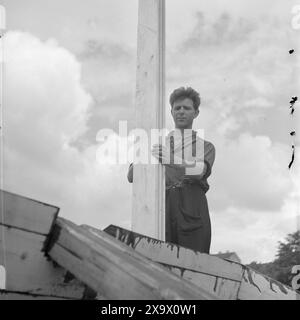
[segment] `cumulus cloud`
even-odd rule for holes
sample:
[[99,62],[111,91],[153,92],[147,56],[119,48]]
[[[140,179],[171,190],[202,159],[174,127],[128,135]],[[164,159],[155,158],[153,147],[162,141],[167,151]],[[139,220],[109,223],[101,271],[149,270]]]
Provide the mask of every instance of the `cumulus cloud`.
[[[287,231],[295,230],[295,216],[290,220],[288,226],[286,222],[284,227],[276,231],[273,221],[266,217],[265,212],[261,211],[259,220],[257,217],[253,218],[253,213],[251,210],[235,208],[229,208],[223,211],[223,215],[216,219],[214,223],[212,248],[213,252],[230,250],[237,252],[243,263],[249,263],[253,261],[262,262],[272,261],[275,257],[279,240],[283,240],[287,233],[283,233]],[[285,218],[280,219],[277,218],[277,223],[279,220],[281,225]]]
[[89,129],[84,138],[89,144],[94,143],[96,134],[98,130],[104,127],[108,127],[117,130],[118,124],[118,120],[128,120],[130,127],[133,127],[134,111],[135,75],[136,74],[135,63],[136,54],[133,48],[122,42],[115,42],[112,40],[98,40],[92,38],[85,42],[84,48],[77,56],[82,65],[82,77],[84,85],[93,97],[93,102],[91,109],[93,116],[87,122]]
[[272,143],[269,137],[263,136],[252,136],[248,133],[243,133],[235,140],[226,141],[224,146],[217,144],[218,154],[222,154],[220,162],[216,162],[212,179],[212,184],[214,184],[216,190],[216,194],[222,194],[222,198],[226,199],[226,202],[220,201],[216,197],[212,202],[212,207],[216,209],[223,210],[229,205],[256,210],[272,211],[280,209],[284,200],[292,189],[292,184],[289,176],[287,167],[290,156],[290,149],[286,146]]
[[[167,91],[171,92],[172,88],[184,85],[191,85],[200,91],[202,98],[200,117],[196,122],[197,126],[202,125],[211,136],[217,131],[227,138],[238,135],[245,130],[263,135],[273,134],[272,139],[282,142],[287,142],[288,125],[287,116],[289,116],[288,101],[295,90],[294,77],[297,61],[289,56],[287,49],[295,41],[293,32],[272,14],[267,15],[263,20],[260,15],[261,11],[257,10],[257,16],[249,18],[246,14],[237,14],[233,11],[220,6],[214,15],[206,5],[204,11],[189,13],[191,18],[188,22],[190,32],[181,37],[181,42],[171,43],[167,51]],[[284,128],[285,136],[282,129],[275,132],[271,128],[277,127],[279,118],[283,120],[284,112],[286,116],[280,127]],[[210,122],[200,120],[202,115],[210,115]]]
[[247,101],[245,104],[246,107],[266,108],[268,108],[272,106],[272,103],[270,101],[263,97],[258,96],[258,97],[252,99]]
[[[49,137],[58,136],[61,142],[69,142],[77,138],[85,132],[88,115],[88,107],[91,102],[91,96],[82,89],[80,82],[80,66],[73,55],[66,50],[60,47],[53,41],[43,43],[36,38],[29,34],[18,32],[8,32],[5,38],[5,58],[6,68],[5,89],[7,93],[4,97],[4,103],[9,106],[5,115],[6,133],[9,138],[20,139],[18,147],[22,147],[22,139],[26,138],[30,141],[42,140],[46,145],[50,142]],[[22,129],[22,134],[14,136],[12,131],[21,125]],[[41,129],[42,135],[37,136],[30,126],[34,124],[34,128]]]
[[111,62],[117,63],[120,61],[126,62],[125,61],[132,58],[131,52],[122,45],[119,43],[114,43],[101,41],[101,42],[94,39],[89,39],[91,40],[86,41],[86,45],[83,52],[79,54],[79,57],[83,59],[89,59],[104,58],[111,60]]
[[5,37],[5,47],[6,65],[4,101],[5,108],[4,117],[5,131],[4,168],[5,172],[4,185],[5,189],[61,207],[61,215],[79,223],[88,223],[100,228],[114,222],[119,224],[130,217],[130,201],[124,201],[129,197],[130,188],[126,184],[126,166],[112,167],[99,165],[96,160],[97,144],[91,146],[80,151],[71,145],[86,132],[89,115],[89,106],[92,101],[91,95],[85,90],[81,83],[81,67],[75,56],[53,41],[43,42],[30,34],[19,32],[8,32]]
[[229,45],[233,45],[237,42],[239,43],[244,41],[246,42],[254,28],[255,23],[256,22],[241,18],[233,20],[232,16],[226,12],[222,13],[219,17],[212,22],[208,20],[203,13],[198,11],[196,14],[197,23],[188,39],[184,42],[183,46],[184,48],[188,47],[209,46],[219,46],[224,44]]
[[[287,234],[296,231],[299,226],[300,217],[299,212],[299,190],[300,164],[296,161],[289,171],[287,165],[290,159],[290,151],[287,146],[271,142],[268,137],[260,136],[252,136],[248,133],[240,136],[236,142],[228,141],[226,145],[217,147],[222,154],[220,162],[216,161],[213,175],[210,179],[211,189],[208,195],[212,222],[212,252],[231,250],[237,252],[245,264],[253,261],[264,262],[274,260],[278,245],[278,241],[283,241]],[[300,156],[300,152],[296,151],[295,159]]]
[[[211,216],[213,224],[212,247],[212,252],[225,251],[229,250],[237,252],[244,263],[249,263],[253,261],[262,262],[272,261],[275,257],[278,247],[278,241],[283,241],[288,233],[295,232],[299,227],[299,197],[290,192],[285,198],[281,207],[272,211],[258,210],[254,211],[244,207],[230,206],[219,212],[211,211]],[[299,170],[297,176],[293,174],[292,180],[299,176]]]
[[[297,92],[295,76],[297,61],[288,54],[287,48],[296,43],[294,34],[288,27],[288,13],[283,13],[287,5],[280,8],[278,3],[263,16],[262,4],[257,3],[253,6],[242,8],[238,3],[230,1],[229,7],[203,4],[201,11],[199,2],[189,1],[195,12],[182,12],[181,21],[170,15],[168,30],[172,30],[176,24],[180,36],[173,36],[167,48],[167,91],[183,85],[189,85],[199,90],[202,98],[199,117],[195,121],[195,128],[205,129],[205,138],[213,142],[216,148],[216,158],[212,174],[209,181],[211,187],[207,195],[212,219],[212,252],[231,250],[236,251],[245,263],[253,261],[270,261],[274,258],[278,241],[284,239],[285,235],[296,230],[299,196],[292,196],[297,189],[294,180],[300,177],[295,162],[291,172],[288,168],[292,153],[289,132],[296,128],[289,114],[288,101],[293,93]],[[183,5],[176,1],[177,12]],[[275,12],[283,11],[280,20]],[[167,118],[170,126],[172,121]],[[263,6],[268,7],[264,2]]]
[[[184,4],[181,0],[172,0],[172,4],[167,5],[167,93],[182,85],[190,85],[200,90],[202,102],[195,128],[205,128],[205,137],[216,145],[216,159],[210,181],[211,189],[207,194],[213,223],[212,251],[236,250],[244,262],[269,260],[273,258],[278,240],[295,229],[299,185],[295,182],[297,159],[288,176],[287,168],[291,155],[289,100],[298,87],[297,58],[287,54],[291,44],[297,43],[290,27],[290,3],[257,0],[243,2],[234,0],[227,3],[190,0]],[[54,25],[60,45],[54,41],[41,41],[32,35],[20,32],[9,32],[6,36],[6,48],[5,113],[5,185],[9,190],[60,206],[62,215],[76,222],[90,224],[100,228],[112,223],[130,227],[131,188],[126,181],[127,166],[103,166],[96,162],[97,145],[95,139],[97,131],[102,128],[118,129],[118,120],[130,119],[129,130],[134,126],[135,58],[136,24],[136,1],[129,5],[120,1],[104,6],[105,1],[91,1],[88,5],[76,4],[74,16],[68,21],[64,20],[71,3],[63,4],[65,10],[60,13],[60,24]],[[38,34],[45,30],[44,39],[49,36],[50,24],[44,23],[40,29],[32,27]],[[173,125],[167,104],[167,126],[170,130]],[[19,21],[23,16],[25,11],[20,9]],[[46,19],[43,15],[43,10],[36,10]]]

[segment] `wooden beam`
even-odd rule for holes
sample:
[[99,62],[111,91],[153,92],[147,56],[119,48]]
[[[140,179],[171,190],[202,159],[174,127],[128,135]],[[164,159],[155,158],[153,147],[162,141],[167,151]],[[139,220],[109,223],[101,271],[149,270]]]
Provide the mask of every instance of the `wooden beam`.
[[58,214],[59,208],[54,206],[31,199],[12,193],[6,191],[0,190],[0,204],[1,210],[0,221],[0,225],[11,227],[22,230],[43,235],[48,235],[51,229],[52,225]]
[[229,279],[211,275],[179,267],[167,265],[170,271],[187,280],[199,287],[206,290],[211,293],[216,295],[219,299],[226,300],[237,300],[238,293],[240,286],[240,282]]
[[166,266],[173,272],[190,281],[209,292],[216,294],[221,299],[256,300],[300,300],[300,295],[290,287],[266,276],[246,266],[239,263],[222,259],[211,255],[199,253],[192,250],[144,236],[116,226],[112,225],[103,230],[113,236],[144,256],[150,259]]
[[[48,259],[42,251],[46,238],[47,237],[17,229],[0,226],[0,264],[5,265],[6,273],[6,290],[27,294],[36,295],[45,295],[47,296],[80,299],[84,296],[86,286],[73,277],[71,277],[67,271]],[[4,250],[2,239],[6,239]]]
[[53,241],[49,242],[48,255],[55,261],[93,289],[109,299],[148,299],[152,300],[161,299],[216,299],[216,296],[205,291],[182,279],[165,268],[146,258],[104,232],[94,233],[78,226],[64,219],[59,218],[56,223],[53,235]]
[[59,297],[48,296],[44,295],[35,294],[19,292],[16,292],[4,290],[0,290],[0,301],[3,300],[67,300],[67,299]]
[[[145,130],[148,136],[148,142],[146,148],[148,152],[148,163],[151,161],[151,146],[150,141],[151,133],[151,129],[159,129],[164,128],[165,118],[165,109],[164,105],[165,97],[165,0],[139,0],[138,25],[137,77],[136,94],[136,127]],[[132,230],[163,240],[165,239],[165,193],[164,170],[163,166],[159,164],[137,164],[134,167],[133,182]],[[137,158],[135,158],[135,163],[137,162]]]
[[3,289],[5,289],[6,285],[6,271],[4,267],[5,266],[0,265],[0,290]]
[[[217,295],[220,299],[233,300],[237,299],[238,292],[242,278],[243,272],[243,266],[237,263],[228,261],[215,257],[188,249],[174,244],[161,241],[139,234],[130,231],[116,226],[112,225],[103,230],[120,241],[128,245],[135,251],[152,260],[161,264],[166,267],[172,272],[213,294]],[[97,229],[85,226],[96,233]]]
[[103,230],[125,244],[126,244],[149,259],[163,264],[194,271],[234,281],[241,282],[243,274],[243,266],[238,263],[224,260],[217,257],[202,253],[170,243],[157,240],[125,229],[114,225],[111,225]]
[[248,267],[246,267],[244,271],[243,277],[240,288],[238,296],[238,300],[300,300],[300,295],[294,290],[292,288],[266,276]]
[[43,203],[8,192],[0,191],[1,203],[0,238],[0,264],[5,268],[6,278],[5,288],[6,292],[1,295],[0,299],[16,296],[29,298],[37,296],[68,299],[84,299],[87,289],[87,287],[72,276],[67,271],[51,261],[46,257],[43,251],[48,235],[51,231],[59,210],[57,207]]

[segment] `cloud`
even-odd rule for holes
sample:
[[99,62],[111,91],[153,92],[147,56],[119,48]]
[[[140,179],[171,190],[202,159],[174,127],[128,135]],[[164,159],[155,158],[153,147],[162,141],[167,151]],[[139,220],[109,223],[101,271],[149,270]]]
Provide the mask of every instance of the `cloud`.
[[211,22],[203,13],[198,11],[196,14],[196,18],[197,22],[188,39],[184,42],[182,46],[182,50],[187,48],[210,46],[219,46],[224,44],[229,45],[233,45],[236,43],[247,42],[251,33],[255,28],[255,21],[242,18],[233,18],[228,12],[224,12]]
[[[234,206],[242,210],[247,209],[258,211],[272,212],[280,209],[285,199],[292,190],[292,185],[287,168],[290,156],[290,151],[288,147],[280,144],[273,144],[268,136],[252,136],[248,133],[243,133],[235,140],[226,141],[222,140],[223,145],[216,143],[217,156],[220,155],[220,160],[216,159],[213,175],[211,183],[214,187],[215,191],[211,206],[215,210],[224,210],[229,206]],[[217,195],[222,195],[220,200]]]
[[102,166],[97,163],[96,158],[97,144],[84,148],[80,151],[71,145],[86,133],[92,97],[81,84],[81,67],[75,56],[52,41],[42,42],[31,34],[20,32],[8,32],[5,37],[5,45],[6,67],[4,95],[5,99],[4,124],[5,128],[4,171],[5,169],[4,189],[61,207],[61,215],[75,222],[91,224],[97,227],[102,228],[111,223],[119,224],[130,219],[130,209],[131,203],[128,199],[131,190],[126,180],[127,166]]
[[243,263],[247,264],[253,261],[262,262],[268,262],[274,260],[278,247],[278,241],[283,241],[288,233],[294,232],[298,229],[297,222],[300,218],[297,207],[299,202],[299,196],[295,197],[290,194],[284,200],[283,206],[278,210],[274,210],[272,213],[261,210],[256,212],[250,209],[237,207],[229,207],[220,214],[213,211],[211,212],[212,226],[212,252],[225,251],[234,251],[238,253]]
[[86,41],[85,48],[83,52],[79,54],[79,57],[83,59],[97,59],[102,58],[108,59],[112,62],[116,63],[120,63],[120,60],[124,62],[129,59],[132,59],[132,55],[129,49],[124,48],[124,44],[122,46],[118,43],[100,42],[94,39],[89,39],[91,40]]
[[[88,115],[88,107],[91,101],[90,95],[83,90],[80,84],[80,66],[73,56],[66,50],[58,46],[52,41],[43,43],[30,34],[18,32],[8,32],[5,38],[5,62],[7,66],[5,77],[6,83],[4,90],[8,91],[4,98],[4,103],[10,107],[5,114],[6,134],[13,139],[19,139],[18,147],[22,148],[22,143],[25,138],[29,141],[43,140],[45,147],[49,142],[48,137],[58,136],[61,141],[67,142],[77,138],[85,132]],[[14,135],[12,131],[21,125],[23,135]],[[43,136],[37,136],[32,127],[42,131]]]
[[[225,142],[224,146],[217,146],[217,152],[213,172],[209,182],[211,186],[208,196],[212,226],[212,252],[224,251],[228,250],[237,252],[243,263],[249,263],[253,261],[264,262],[273,260],[277,251],[278,241],[282,241],[288,233],[295,232],[299,226],[300,217],[299,212],[299,203],[300,195],[299,190],[300,163],[296,161],[290,171],[286,168],[290,158],[290,149],[282,144],[272,143],[268,137],[258,136],[252,136],[248,134],[242,134],[236,142],[230,141]],[[300,153],[298,150],[294,158],[300,157]]]
[[[195,14],[189,13],[191,18],[188,22],[189,30],[177,42],[171,43],[167,51],[167,92],[171,92],[173,88],[185,85],[189,85],[200,91],[202,99],[200,115],[196,122],[197,126],[201,125],[213,138],[213,133],[218,131],[228,138],[239,135],[245,130],[255,134],[257,133],[268,136],[272,133],[272,140],[280,142],[288,142],[288,100],[296,89],[293,82],[297,61],[289,56],[287,49],[294,41],[295,34],[281,20],[270,14],[263,19],[261,17],[261,5],[257,7],[256,17],[248,17],[245,12],[237,14],[230,3],[228,8],[218,7],[215,13],[210,12],[210,5],[201,12],[195,10]],[[210,122],[200,120],[202,116],[210,114]],[[274,130],[278,125],[279,119],[281,119],[280,130]],[[196,5],[192,0],[192,6]]]
[[214,6],[217,12],[210,10],[209,5],[200,13],[195,8],[202,5],[194,4],[196,14],[188,13],[190,18],[185,17],[186,26],[179,27],[181,36],[171,41],[167,54],[167,91],[183,85],[189,85],[199,90],[202,98],[199,117],[195,120],[195,128],[205,129],[205,138],[214,143],[216,150],[216,159],[209,182],[210,189],[207,195],[212,222],[212,252],[231,250],[236,251],[245,263],[253,261],[271,261],[275,257],[277,242],[296,229],[298,196],[291,196],[298,189],[293,180],[300,176],[296,164],[291,173],[287,167],[291,157],[291,141],[289,134],[292,125],[288,107],[288,100],[296,89],[293,81],[297,62],[290,57],[287,50],[292,43],[296,43],[288,24],[270,13],[262,19],[260,3],[256,5],[256,13],[253,6],[250,16],[240,8],[235,10],[231,1],[228,8]]
[[253,261],[262,262],[272,261],[275,257],[278,241],[287,234],[283,234],[282,229],[278,232],[274,232],[273,225],[268,218],[266,220],[264,212],[260,212],[261,217],[258,219],[253,218],[251,209],[250,211],[246,209],[241,210],[233,208],[224,209],[223,215],[213,221],[212,248],[212,252],[223,251],[236,251],[244,264],[249,263]]
[[[58,41],[41,41],[33,35],[17,32],[7,32],[6,54],[8,61],[6,68],[5,105],[4,115],[5,125],[5,186],[12,191],[60,206],[62,215],[78,223],[86,223],[101,228],[111,223],[130,227],[131,187],[126,180],[127,166],[100,166],[95,159],[97,148],[95,137],[98,130],[105,127],[117,129],[119,119],[131,120],[129,127],[134,125],[135,56],[137,1],[130,3],[115,0],[113,4],[103,1],[91,1],[87,4],[66,2],[59,13],[54,8],[57,2],[53,1],[45,16],[43,8],[24,10],[16,1],[14,5],[14,26],[24,30],[31,30],[45,40],[52,34]],[[211,186],[208,196],[213,224],[213,251],[235,249],[245,262],[251,259],[265,261],[272,258],[279,239],[292,230],[295,217],[298,186],[293,181],[297,160],[288,178],[287,165],[291,158],[288,101],[298,87],[296,55],[289,55],[288,50],[296,41],[296,32],[290,29],[290,17],[289,2],[254,1],[206,2],[200,0],[172,1],[167,7],[167,93],[182,85],[190,85],[200,90],[202,102],[195,128],[204,128],[206,138],[216,145],[216,161],[209,182]],[[168,129],[172,127],[172,120],[167,116]],[[71,4],[75,10],[67,20]],[[13,0],[6,4],[13,7]],[[29,11],[36,12],[24,17]],[[54,18],[58,23],[53,25]]]
[[259,96],[250,100],[246,101],[245,105],[246,107],[263,108],[268,108],[272,106],[272,103],[270,101],[263,97],[259,97]]
[[95,137],[98,130],[104,127],[116,130],[118,127],[118,120],[128,120],[130,125],[133,128],[134,110],[135,80],[136,71],[135,62],[136,54],[133,49],[121,41],[115,42],[112,40],[103,40],[89,39],[85,44],[83,51],[77,56],[82,65],[82,80],[84,85],[93,97],[93,103],[91,107],[91,112],[93,116],[89,118],[87,124],[89,128],[84,138],[87,144],[91,144],[95,142]]

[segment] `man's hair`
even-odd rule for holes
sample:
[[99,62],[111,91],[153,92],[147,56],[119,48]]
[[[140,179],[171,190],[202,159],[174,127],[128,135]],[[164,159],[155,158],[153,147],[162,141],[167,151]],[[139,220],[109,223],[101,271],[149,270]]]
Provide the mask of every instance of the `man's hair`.
[[170,96],[170,97],[169,101],[172,108],[174,103],[177,100],[186,99],[184,98],[189,98],[193,101],[193,105],[195,110],[198,110],[200,103],[201,102],[199,93],[192,88],[191,87],[183,88],[185,87],[182,87],[175,89]]

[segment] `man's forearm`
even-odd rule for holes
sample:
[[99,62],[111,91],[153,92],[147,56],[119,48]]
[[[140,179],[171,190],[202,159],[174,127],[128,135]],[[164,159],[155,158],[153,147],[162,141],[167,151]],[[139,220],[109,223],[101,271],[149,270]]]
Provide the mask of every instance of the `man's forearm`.
[[[199,160],[197,161],[191,161],[183,160],[179,161],[177,160],[178,163],[169,164],[171,163],[165,164],[163,164],[170,167],[177,168],[183,170],[186,177],[192,179],[200,179],[205,175],[207,168],[207,166],[204,161]],[[133,164],[130,164],[128,171],[127,177],[129,182],[132,183],[133,181]]]
[[170,164],[164,164],[167,166],[184,170],[185,175],[190,178],[193,179],[201,179],[205,174],[207,167],[207,166],[204,161],[200,160],[193,160],[191,161],[187,160],[183,160],[177,157],[174,159],[174,163]]

